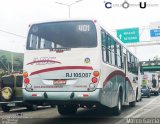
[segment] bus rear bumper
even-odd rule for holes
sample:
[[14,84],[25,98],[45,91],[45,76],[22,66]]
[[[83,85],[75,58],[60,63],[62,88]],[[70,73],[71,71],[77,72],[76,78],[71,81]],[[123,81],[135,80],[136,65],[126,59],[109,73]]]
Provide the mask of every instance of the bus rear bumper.
[[102,89],[96,89],[95,91],[91,92],[46,92],[48,91],[44,92],[29,92],[24,89],[23,90],[23,97],[24,101],[29,101],[36,102],[45,101],[52,102],[56,104],[62,103],[65,102],[65,103],[68,102],[68,103],[73,102],[78,103],[83,102],[81,103],[90,102],[95,102],[99,103],[102,95]]

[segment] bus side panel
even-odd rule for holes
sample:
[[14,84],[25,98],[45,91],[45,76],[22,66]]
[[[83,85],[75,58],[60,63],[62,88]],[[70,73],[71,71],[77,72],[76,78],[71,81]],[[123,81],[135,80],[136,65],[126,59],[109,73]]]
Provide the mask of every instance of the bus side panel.
[[122,102],[124,102],[125,97],[124,99],[125,91],[125,79],[124,75],[116,74],[116,85],[113,85],[112,101],[112,106],[113,104],[112,108],[113,107],[117,106],[118,100],[118,96],[120,91],[119,91],[121,86],[122,90]]
[[108,78],[109,74],[113,71],[112,66],[106,64],[102,62],[101,69],[102,69],[101,72],[101,76],[100,81],[98,87],[98,88],[102,88],[102,95],[100,99],[100,103],[103,105],[110,107],[111,107],[112,103],[112,101],[111,103],[112,99],[111,95],[112,91],[111,87],[112,85],[112,81],[109,81]]
[[133,81],[135,77],[138,77],[136,75],[132,74],[129,72],[128,71],[126,82],[127,80],[127,86],[128,84],[127,88],[128,87],[127,91],[128,93],[127,92],[128,96],[128,102],[130,102],[135,101],[136,97],[136,90],[138,86],[138,81],[134,82]]
[[118,69],[114,67],[107,64],[103,64],[101,78],[101,82],[103,82],[102,93],[101,100],[101,104],[102,104],[109,107],[113,107],[117,106],[117,102],[118,98],[119,88],[122,87],[122,91],[123,97],[122,95],[123,100],[123,104],[128,103],[134,101],[135,101],[136,91],[136,85],[138,84],[134,84],[132,81],[134,76],[133,74],[129,74],[127,75],[131,78],[126,78],[126,76],[123,70],[116,70]]
[[122,86],[122,90],[124,90],[124,83],[125,79],[124,74],[122,71],[118,70],[117,69],[117,68],[107,64],[103,64],[102,69],[101,79],[102,87],[102,91],[101,104],[102,104],[109,107],[115,107],[117,105],[118,95],[119,87]]

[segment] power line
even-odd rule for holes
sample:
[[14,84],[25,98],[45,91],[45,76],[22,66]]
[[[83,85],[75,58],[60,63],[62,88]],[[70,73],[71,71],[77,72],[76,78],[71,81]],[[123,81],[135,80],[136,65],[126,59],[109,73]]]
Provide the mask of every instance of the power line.
[[0,29],[0,33],[1,32],[12,35],[23,38],[27,39],[26,38],[26,37],[22,35],[16,34],[11,32],[5,31]]

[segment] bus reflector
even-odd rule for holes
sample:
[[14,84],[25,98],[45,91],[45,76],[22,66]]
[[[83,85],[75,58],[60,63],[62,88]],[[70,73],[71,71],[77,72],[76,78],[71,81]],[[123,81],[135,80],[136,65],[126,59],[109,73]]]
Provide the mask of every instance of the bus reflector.
[[90,95],[86,94],[83,94],[83,97],[88,97]]
[[30,82],[29,78],[25,78],[24,81],[24,83],[28,84]]
[[32,94],[32,96],[37,96],[37,94]]
[[95,77],[93,77],[92,80],[93,83],[95,83],[99,80]]
[[23,75],[24,78],[27,78],[28,77],[28,73],[26,72],[24,72]]
[[96,78],[97,77],[99,76],[99,71],[94,71],[93,74]]

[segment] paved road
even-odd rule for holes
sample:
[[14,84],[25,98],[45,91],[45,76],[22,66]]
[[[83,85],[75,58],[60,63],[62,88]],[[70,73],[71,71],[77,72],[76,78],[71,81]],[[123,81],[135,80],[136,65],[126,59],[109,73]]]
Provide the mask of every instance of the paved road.
[[[0,112],[1,117],[2,119],[0,123],[4,124],[8,124],[3,122],[7,122],[16,122],[13,124],[124,124],[128,122],[129,123],[134,122],[136,121],[131,118],[152,118],[159,117],[160,119],[160,96],[157,97],[153,96],[150,98],[143,98],[142,102],[137,102],[137,103],[136,107],[131,108],[133,107],[124,106],[123,109],[122,114],[119,116],[110,116],[112,115],[108,112],[104,111],[98,111],[95,109],[88,110],[84,109],[79,109],[76,116],[70,116],[64,117],[59,115],[56,108],[44,107],[39,108],[37,111],[31,112],[24,108],[15,109],[8,113]],[[15,117],[22,117],[26,119],[15,119]],[[7,117],[12,117],[12,119],[7,119]],[[145,122],[148,121],[143,119]],[[133,120],[128,120],[128,119],[132,119]]]

